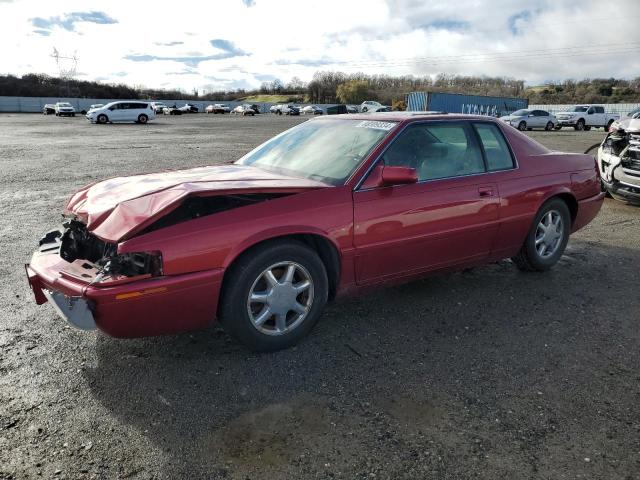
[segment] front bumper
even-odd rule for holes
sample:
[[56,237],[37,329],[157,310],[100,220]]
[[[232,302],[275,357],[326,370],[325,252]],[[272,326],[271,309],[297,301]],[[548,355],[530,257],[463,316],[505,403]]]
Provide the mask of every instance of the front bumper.
[[204,328],[214,320],[224,270],[219,269],[169,276],[145,278],[124,283],[109,284],[91,283],[92,279],[82,280],[82,260],[70,264],[61,258],[56,249],[45,251],[36,251],[26,269],[28,282],[38,304],[50,302],[58,314],[76,328],[89,330],[97,328],[113,337],[128,338],[170,334]]
[[575,126],[577,123],[577,119],[562,119],[558,118],[557,120],[557,124],[555,125],[564,127],[567,126]]

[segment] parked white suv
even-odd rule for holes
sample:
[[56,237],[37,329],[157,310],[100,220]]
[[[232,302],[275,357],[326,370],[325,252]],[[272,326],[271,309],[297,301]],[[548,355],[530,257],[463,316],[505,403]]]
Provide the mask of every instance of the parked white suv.
[[567,111],[557,113],[556,116],[558,122],[554,128],[558,130],[564,126],[571,126],[576,130],[583,130],[588,131],[592,127],[596,128],[600,127],[607,131],[611,125],[615,120],[619,119],[619,115],[615,114],[606,114],[602,105],[586,105],[577,105],[571,108]]
[[55,115],[58,116],[75,116],[75,110],[73,106],[69,103],[67,102],[57,102],[55,105]]
[[86,118],[93,123],[97,123],[134,122],[143,124],[156,118],[156,114],[150,103],[138,101],[118,101],[109,103],[98,109],[89,111],[86,115]]

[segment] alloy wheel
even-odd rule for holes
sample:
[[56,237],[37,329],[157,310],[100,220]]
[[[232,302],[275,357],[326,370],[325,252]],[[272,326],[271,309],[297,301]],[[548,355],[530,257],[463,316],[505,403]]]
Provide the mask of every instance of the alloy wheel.
[[247,312],[254,327],[263,334],[272,335],[281,335],[289,332],[299,326],[307,316],[313,304],[314,294],[314,287],[312,278],[308,271],[301,265],[295,262],[286,261],[272,265],[266,269],[257,277],[249,291],[247,299]]
[[539,256],[544,259],[551,257],[557,250],[563,239],[564,231],[564,227],[562,217],[558,211],[554,210],[550,210],[543,216],[537,226],[535,234],[535,248]]

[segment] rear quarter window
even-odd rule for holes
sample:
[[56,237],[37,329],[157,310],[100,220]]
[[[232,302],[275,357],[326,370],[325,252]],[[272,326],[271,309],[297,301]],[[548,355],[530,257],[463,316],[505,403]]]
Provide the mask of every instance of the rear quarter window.
[[514,168],[514,164],[509,147],[502,133],[497,126],[489,123],[474,123],[474,127],[479,137],[486,156],[488,171],[496,171],[510,169]]

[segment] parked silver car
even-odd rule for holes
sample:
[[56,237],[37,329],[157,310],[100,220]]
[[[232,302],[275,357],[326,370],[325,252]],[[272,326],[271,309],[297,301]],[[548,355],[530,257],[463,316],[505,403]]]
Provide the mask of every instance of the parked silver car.
[[540,128],[546,130],[552,130],[557,123],[556,117],[552,114],[543,110],[536,110],[522,109],[516,111],[509,115],[500,117],[501,120],[522,131],[529,130],[536,128]]

